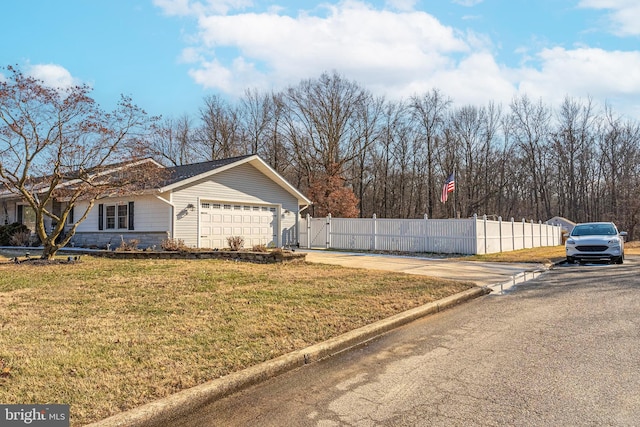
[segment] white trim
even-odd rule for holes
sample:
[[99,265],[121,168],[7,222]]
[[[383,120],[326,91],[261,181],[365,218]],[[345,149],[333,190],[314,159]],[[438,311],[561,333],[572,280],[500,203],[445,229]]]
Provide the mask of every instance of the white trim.
[[[158,195],[155,195],[156,198],[161,201],[169,205],[171,209],[170,214],[169,224],[170,234],[170,238],[172,239],[174,238],[175,230],[175,205],[170,201]],[[173,193],[170,193],[171,197]]]
[[202,236],[201,229],[201,216],[200,218],[201,212],[201,198],[199,195],[197,198],[196,219],[197,240],[196,245],[197,248],[201,248],[201,234]]

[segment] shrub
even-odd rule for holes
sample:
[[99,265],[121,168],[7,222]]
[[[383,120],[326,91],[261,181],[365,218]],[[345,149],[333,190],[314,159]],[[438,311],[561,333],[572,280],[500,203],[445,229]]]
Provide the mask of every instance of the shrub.
[[10,245],[13,246],[29,246],[30,241],[31,237],[31,233],[28,229],[25,231],[18,231],[12,234],[10,238]]
[[120,246],[115,250],[118,251],[133,251],[137,250],[137,247],[139,243],[139,239],[130,239],[127,243],[121,235],[121,242]]
[[244,244],[244,238],[240,236],[230,236],[232,237],[227,237],[227,241],[229,246],[232,251],[238,251],[243,248]]
[[188,248],[185,244],[183,240],[181,239],[168,238],[168,239],[163,240],[161,243],[161,248],[166,251],[184,251],[188,250]]
[[[16,222],[8,225],[0,226],[0,246],[5,246],[16,245],[10,242],[14,235],[18,233],[27,233],[31,234],[29,229],[25,225]],[[28,243],[30,239],[26,239],[26,243]],[[22,244],[18,246],[24,246]]]
[[258,244],[260,245],[255,245],[252,247],[252,251],[255,252],[268,252],[268,248],[263,244]]

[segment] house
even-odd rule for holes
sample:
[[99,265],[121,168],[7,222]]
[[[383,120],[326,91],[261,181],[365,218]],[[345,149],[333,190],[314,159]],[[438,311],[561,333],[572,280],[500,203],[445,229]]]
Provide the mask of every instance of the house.
[[[299,212],[312,202],[290,184],[256,154],[167,168],[164,180],[156,186],[133,194],[122,194],[99,199],[83,222],[79,224],[71,243],[77,247],[116,248],[123,241],[137,240],[141,248],[159,246],[165,239],[182,239],[187,247],[202,248],[223,248],[228,246],[227,237],[239,236],[244,238],[244,246],[250,248],[256,245],[281,247],[298,243]],[[33,223],[35,214],[30,207],[10,194],[0,194],[0,215],[4,215],[4,223],[19,222],[29,225]],[[76,214],[87,210],[88,202],[79,200],[73,209]]]

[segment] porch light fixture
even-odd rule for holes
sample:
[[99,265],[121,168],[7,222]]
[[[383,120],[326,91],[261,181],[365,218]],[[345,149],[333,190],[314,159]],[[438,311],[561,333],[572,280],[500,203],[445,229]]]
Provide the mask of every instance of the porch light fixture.
[[189,203],[186,207],[186,209],[190,211],[194,211],[195,209],[195,207],[193,203]]

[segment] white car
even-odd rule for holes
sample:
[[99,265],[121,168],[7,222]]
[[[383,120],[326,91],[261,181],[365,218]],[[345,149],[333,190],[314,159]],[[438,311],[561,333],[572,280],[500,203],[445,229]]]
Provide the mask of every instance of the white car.
[[566,259],[568,263],[590,261],[607,261],[622,264],[624,260],[624,237],[628,234],[625,232],[619,232],[616,226],[611,222],[593,222],[589,223],[581,223],[576,225],[568,236],[565,244],[566,252]]

